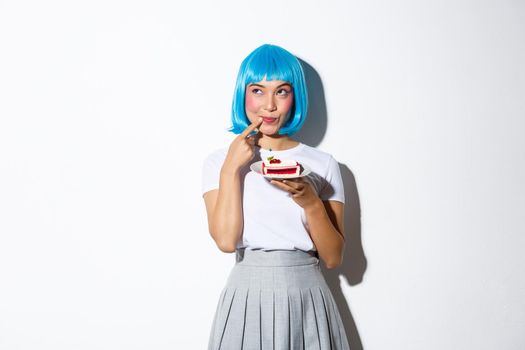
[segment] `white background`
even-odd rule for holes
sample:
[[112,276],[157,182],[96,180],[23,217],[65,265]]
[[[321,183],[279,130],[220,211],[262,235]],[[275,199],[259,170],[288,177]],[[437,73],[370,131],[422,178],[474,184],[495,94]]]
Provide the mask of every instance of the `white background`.
[[227,132],[233,87],[240,61],[263,42],[283,46],[307,63],[313,108],[300,140],[333,154],[341,164],[347,193],[346,232],[348,243],[343,267],[326,272],[343,317],[352,350],[524,349],[525,345],[525,223],[525,138],[525,4],[521,1],[334,1],[194,2],[106,1],[0,1],[0,349],[205,349],[219,293],[235,260],[233,255],[219,252],[208,233],[203,200],[199,189],[202,159],[211,151],[228,145],[234,135]]

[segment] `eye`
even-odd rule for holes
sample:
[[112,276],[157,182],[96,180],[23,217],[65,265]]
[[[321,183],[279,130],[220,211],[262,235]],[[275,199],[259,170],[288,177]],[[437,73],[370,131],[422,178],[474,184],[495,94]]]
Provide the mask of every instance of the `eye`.
[[286,89],[280,89],[277,94],[278,95],[283,96],[287,96],[290,92]]
[[257,88],[253,88],[251,91],[252,93],[257,94],[261,94],[262,92],[262,90]]

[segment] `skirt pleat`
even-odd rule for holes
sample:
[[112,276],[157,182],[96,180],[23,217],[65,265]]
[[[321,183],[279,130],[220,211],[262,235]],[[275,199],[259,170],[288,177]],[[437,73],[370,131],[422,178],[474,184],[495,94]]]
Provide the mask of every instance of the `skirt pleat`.
[[275,311],[274,306],[274,294],[272,290],[260,290],[261,296],[260,306],[261,316],[261,325],[260,342],[259,346],[263,349],[273,349],[274,319],[274,315]]
[[227,282],[220,294],[212,324],[208,346],[210,350],[349,350],[348,342],[337,306],[320,270],[318,257],[310,253],[297,250],[293,251],[276,250],[272,251],[237,251],[237,261],[231,272]]
[[305,349],[312,350],[321,350],[321,343],[319,331],[319,321],[315,309],[314,304],[314,300],[310,289],[305,289],[307,290],[301,291],[302,299],[304,307],[304,330],[303,328],[304,335]]
[[[335,348],[343,348],[343,344],[344,344],[342,331],[344,330],[344,326],[336,305],[335,304],[335,300],[328,294],[327,298],[329,310],[329,314],[331,318],[331,321],[333,325],[332,328],[334,332],[333,337],[335,344]],[[346,335],[344,335],[345,339],[346,341]]]
[[258,290],[252,290],[248,290],[248,295],[246,313],[244,335],[243,342],[243,346],[238,349],[260,349],[261,318],[261,308],[260,304],[261,298],[261,292]]
[[275,316],[274,323],[274,334],[273,338],[274,342],[274,348],[281,349],[290,349],[290,316],[288,300],[288,290],[276,290],[274,293],[274,312]]
[[295,349],[304,350],[304,339],[303,316],[302,318],[303,312],[302,298],[301,295],[300,290],[296,289],[289,290],[288,298],[289,296],[290,315],[290,349]]

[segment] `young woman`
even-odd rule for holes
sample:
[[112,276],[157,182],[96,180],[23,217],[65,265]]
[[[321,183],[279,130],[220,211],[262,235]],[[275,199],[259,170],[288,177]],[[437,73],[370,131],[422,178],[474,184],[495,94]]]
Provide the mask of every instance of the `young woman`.
[[[213,152],[204,161],[202,190],[207,212],[209,231],[221,252],[236,252],[236,262],[220,295],[209,339],[208,350],[265,349],[307,349],[336,350],[349,348],[342,320],[332,295],[320,270],[320,259],[328,269],[338,267],[342,262],[345,241],[343,227],[344,190],[337,161],[329,154],[290,138],[304,123],[307,112],[307,93],[303,70],[297,58],[283,48],[266,44],[253,51],[242,63],[238,74],[233,101],[231,131],[238,135],[229,146]],[[251,164],[271,156],[281,159],[291,159],[307,166],[312,171],[306,176],[284,180],[269,179],[250,169]]]

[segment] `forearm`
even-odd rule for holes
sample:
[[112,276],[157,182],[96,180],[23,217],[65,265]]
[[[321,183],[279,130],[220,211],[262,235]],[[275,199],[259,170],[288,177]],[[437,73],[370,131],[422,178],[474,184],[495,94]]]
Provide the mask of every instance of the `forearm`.
[[342,263],[345,241],[342,235],[334,225],[331,220],[321,199],[305,209],[305,214],[311,237],[316,247],[320,257],[328,268],[333,268],[338,266]]
[[243,224],[242,217],[242,205],[240,176],[238,171],[233,171],[223,168],[220,175],[219,191],[210,229],[212,236],[218,245],[224,251],[233,252],[241,234]]

